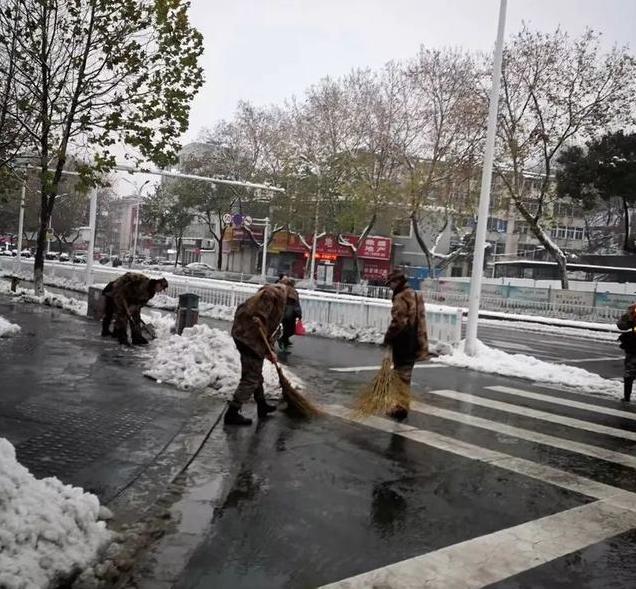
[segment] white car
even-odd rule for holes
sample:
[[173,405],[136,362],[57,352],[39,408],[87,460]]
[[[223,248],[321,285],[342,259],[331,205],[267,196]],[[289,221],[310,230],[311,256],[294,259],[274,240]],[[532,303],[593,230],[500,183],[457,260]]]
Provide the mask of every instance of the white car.
[[68,254],[66,253],[61,253],[59,256],[59,261],[62,262],[68,262],[70,258]]
[[11,250],[7,249],[3,249],[0,251],[0,255],[5,256],[11,257],[13,255]]
[[217,271],[209,265],[205,263],[198,262],[194,262],[185,266],[180,274],[187,276],[199,277],[204,278],[213,278],[217,275]]

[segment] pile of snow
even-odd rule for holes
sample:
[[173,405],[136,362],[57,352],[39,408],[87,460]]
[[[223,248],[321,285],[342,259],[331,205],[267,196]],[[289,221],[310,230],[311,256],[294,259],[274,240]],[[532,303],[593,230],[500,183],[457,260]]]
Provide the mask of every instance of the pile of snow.
[[0,587],[7,589],[42,588],[53,585],[55,581],[83,569],[95,561],[100,551],[112,538],[103,521],[98,521],[100,506],[97,497],[76,487],[65,485],[56,478],[37,479],[24,467],[17,462],[14,447],[5,438],[0,438]]
[[20,302],[35,304],[41,304],[66,310],[74,314],[82,316],[86,316],[87,312],[87,303],[71,297],[67,297],[63,295],[46,292],[40,296],[36,296],[32,290],[28,290],[21,288],[17,288],[15,292],[11,291],[9,283],[4,281],[0,280],[0,294],[17,295],[17,301]]
[[510,354],[503,351],[491,348],[479,341],[477,341],[477,356],[468,356],[464,351],[465,341],[451,354],[432,359],[432,362],[437,362],[450,366],[467,368],[482,372],[527,379],[537,382],[564,386],[583,392],[616,396],[622,396],[622,384],[616,381],[605,379],[598,375],[577,367],[547,362],[528,355],[516,354]]
[[385,332],[371,327],[365,328],[349,325],[337,325],[323,324],[315,322],[304,322],[307,333],[318,335],[324,337],[362,343],[381,344],[384,338]]
[[[202,324],[184,330],[181,336],[174,334],[164,338],[158,330],[158,337],[150,351],[151,356],[144,374],[158,381],[171,384],[182,390],[202,390],[208,387],[214,396],[226,399],[232,394],[239,381],[241,371],[239,354],[230,335],[224,331]],[[278,388],[278,378],[274,366],[266,360],[264,367],[265,391],[269,396],[273,390]],[[301,386],[301,382],[286,369],[287,376],[295,386]]]
[[[226,321],[232,321],[235,313],[235,307],[230,307],[205,303],[199,303],[199,316]],[[148,306],[159,309],[173,311],[177,309],[178,305],[178,298],[162,294],[157,294],[148,302]]]
[[18,333],[21,329],[19,325],[10,322],[4,318],[5,317],[0,316],[0,337],[9,337]]

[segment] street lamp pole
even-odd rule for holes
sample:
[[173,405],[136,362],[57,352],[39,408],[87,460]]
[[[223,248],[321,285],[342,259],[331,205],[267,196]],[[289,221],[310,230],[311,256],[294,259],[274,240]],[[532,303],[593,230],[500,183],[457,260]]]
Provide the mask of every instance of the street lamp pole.
[[270,218],[265,216],[264,223],[265,223],[264,228],[263,244],[262,263],[261,276],[264,283],[266,282],[267,258],[267,252],[269,236],[270,224]]
[[25,194],[26,190],[26,179],[22,181],[21,192],[20,204],[19,217],[18,229],[17,248],[17,252],[15,264],[14,268],[16,273],[20,270],[21,266],[22,239],[24,227]]
[[500,91],[501,72],[507,0],[500,0],[500,4],[497,37],[495,47],[491,88],[489,98],[488,124],[482,173],[480,198],[474,249],[467,326],[466,332],[465,351],[468,355],[473,356],[477,355],[477,337],[478,319],[486,237],[487,220],[489,211],[492,174],[496,134],[499,95]]
[[94,250],[96,230],[96,220],[97,198],[97,191],[94,187],[91,191],[89,219],[89,242],[87,256],[85,282],[88,287],[92,284],[92,271],[94,255]]

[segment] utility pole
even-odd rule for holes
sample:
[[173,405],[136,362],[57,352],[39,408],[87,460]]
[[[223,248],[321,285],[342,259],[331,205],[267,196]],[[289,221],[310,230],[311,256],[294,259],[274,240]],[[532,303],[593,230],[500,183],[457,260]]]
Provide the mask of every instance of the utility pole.
[[261,276],[264,283],[266,282],[267,258],[267,250],[269,237],[270,223],[270,218],[265,216],[264,223],[265,223],[264,228],[263,247]]
[[315,275],[315,270],[316,254],[317,244],[318,222],[319,202],[317,198],[316,202],[314,224],[314,231],[313,235],[311,256],[310,265],[310,287],[312,290],[316,288]]
[[507,0],[500,0],[500,5],[497,36],[495,46],[491,89],[489,97],[489,109],[487,133],[482,173],[480,199],[474,248],[467,326],[466,332],[465,351],[469,356],[475,356],[477,352],[477,337],[478,319],[485,249],[487,221],[489,209],[492,174],[497,123],[498,104],[500,89],[502,59]]
[[17,252],[16,259],[14,265],[14,270],[17,274],[21,267],[21,257],[24,223],[25,196],[26,190],[26,178],[22,181],[21,192],[19,216],[18,231],[17,248]]
[[97,192],[95,188],[91,189],[89,220],[89,241],[86,268],[85,282],[88,287],[92,284],[92,271],[94,255],[94,249],[96,230],[96,220],[97,198]]

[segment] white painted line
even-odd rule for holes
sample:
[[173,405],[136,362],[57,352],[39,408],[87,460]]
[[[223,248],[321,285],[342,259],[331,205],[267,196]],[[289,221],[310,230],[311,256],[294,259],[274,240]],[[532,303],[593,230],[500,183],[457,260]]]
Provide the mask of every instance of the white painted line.
[[512,387],[500,386],[487,386],[486,389],[536,400],[548,402],[553,404],[565,406],[622,418],[636,421],[636,414],[631,412],[621,410],[573,400],[529,391]]
[[603,501],[588,504],[475,538],[324,586],[323,589],[367,589],[371,587],[393,589],[478,589],[505,579],[630,530],[636,526],[636,513]]
[[412,401],[411,409],[419,413],[429,415],[510,436],[532,442],[558,448],[636,469],[636,457],[591,445],[572,441],[522,428],[516,427],[470,415]]
[[632,441],[636,441],[636,432],[629,431],[602,425],[587,421],[563,416],[533,409],[518,406],[512,403],[501,401],[496,401],[475,395],[449,390],[433,390],[428,392],[430,394],[459,401],[518,415],[529,417],[565,426],[624,439]]
[[[405,431],[393,431],[395,434],[443,451],[449,452],[467,458],[480,461],[579,493],[599,499],[606,499],[625,496],[634,497],[634,505],[636,509],[636,494],[568,472],[547,465],[535,463],[525,459],[513,457],[505,453],[485,448],[433,432],[411,428]],[[339,405],[326,405],[320,407],[328,414],[348,421],[389,432],[393,420],[376,417],[369,419],[358,417],[351,410]]]
[[563,360],[562,363],[581,363],[594,362],[607,361],[620,360],[624,359],[624,356],[608,356],[604,357],[597,357],[578,359],[571,359]]
[[[377,371],[382,367],[379,365],[375,365],[373,366],[342,367],[329,368],[329,371],[343,373],[349,373],[367,371]],[[423,368],[441,368],[446,367],[442,365],[438,364],[425,363],[427,364],[415,364],[414,369]]]
[[521,344],[509,341],[504,341],[491,339],[488,343],[494,346],[506,348],[514,350],[532,351],[534,348],[525,344]]

